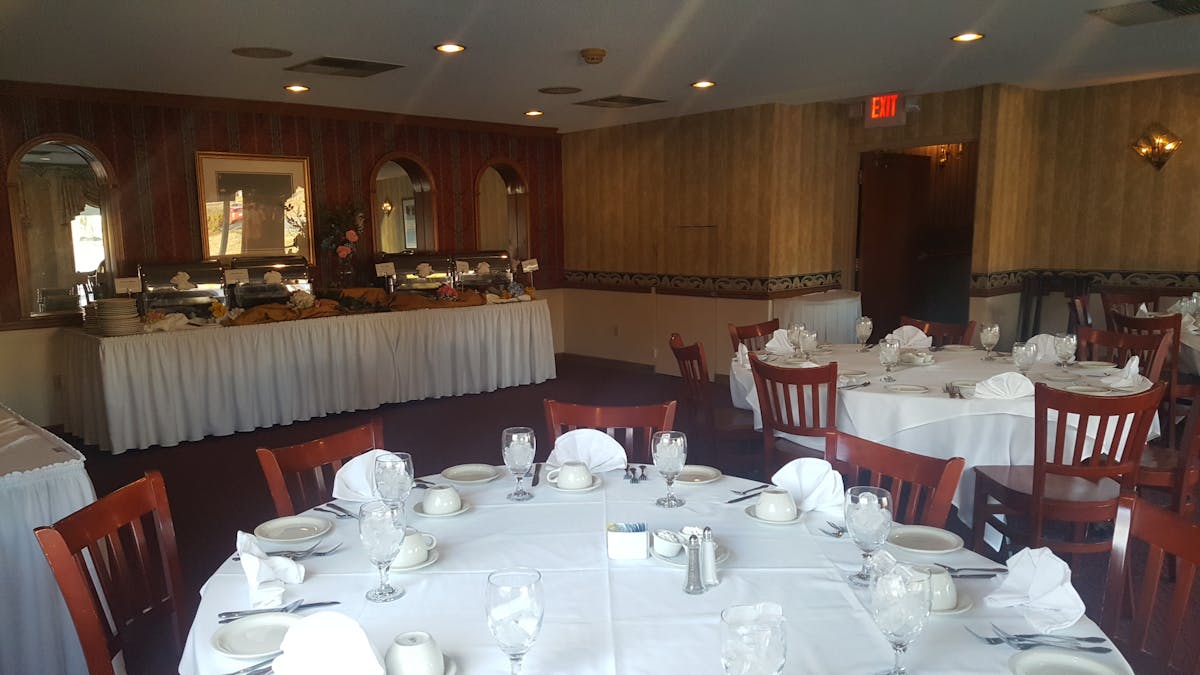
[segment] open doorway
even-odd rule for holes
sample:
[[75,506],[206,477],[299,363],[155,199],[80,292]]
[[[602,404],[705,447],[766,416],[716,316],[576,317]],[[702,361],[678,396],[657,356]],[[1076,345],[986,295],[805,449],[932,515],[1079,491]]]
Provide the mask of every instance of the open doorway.
[[978,154],[977,142],[965,142],[862,153],[860,157],[860,178],[856,264],[856,287],[862,294],[863,313],[874,318],[877,338],[897,328],[902,314],[937,322],[964,323],[968,320],[971,261]]

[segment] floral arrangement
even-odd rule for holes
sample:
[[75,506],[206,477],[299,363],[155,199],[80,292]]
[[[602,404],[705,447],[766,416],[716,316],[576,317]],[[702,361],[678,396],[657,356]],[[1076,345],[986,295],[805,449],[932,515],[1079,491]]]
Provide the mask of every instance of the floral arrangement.
[[302,290],[297,290],[292,293],[289,298],[288,304],[291,309],[298,311],[311,308],[315,305],[316,299],[312,294]]
[[446,300],[450,301],[458,299],[459,295],[458,291],[449,284],[443,284],[437,289],[436,293],[438,300]]
[[353,255],[363,233],[365,225],[365,214],[358,208],[352,205],[347,205],[330,210],[321,220],[325,225],[327,233],[321,241],[321,248],[335,252],[339,259],[348,259]]
[[221,319],[226,315],[228,311],[225,305],[219,300],[214,300],[210,303],[209,308],[212,318],[219,321]]

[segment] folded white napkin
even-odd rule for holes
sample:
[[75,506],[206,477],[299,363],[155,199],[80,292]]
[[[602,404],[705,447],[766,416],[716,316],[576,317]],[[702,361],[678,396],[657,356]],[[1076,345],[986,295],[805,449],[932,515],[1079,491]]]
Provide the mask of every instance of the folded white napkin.
[[1026,342],[1036,345],[1038,362],[1057,362],[1057,358],[1055,350],[1055,336],[1051,334],[1038,334],[1028,339]]
[[1114,389],[1133,389],[1139,387],[1146,378],[1140,375],[1139,370],[1139,358],[1136,354],[1129,358],[1124,368],[1114,375],[1108,376],[1101,379],[1101,383]]
[[736,356],[738,364],[744,367],[749,367],[749,350],[745,344],[739,344]]
[[383,454],[387,454],[387,450],[373,449],[358,456],[346,462],[336,474],[332,494],[333,498],[359,502],[373,501],[378,498],[374,491],[373,474],[375,458]]
[[176,330],[189,327],[189,320],[187,316],[181,313],[173,313],[165,315],[162,319],[148,324],[145,329],[150,332],[157,331],[167,331]]
[[769,341],[764,346],[764,351],[771,354],[789,356],[795,352],[795,349],[788,338],[787,330],[783,329],[776,329]]
[[576,429],[564,433],[556,439],[554,448],[547,460],[547,465],[556,468],[568,461],[579,461],[585,463],[594,474],[626,467],[627,461],[626,451],[616,440],[604,432],[593,429]]
[[325,675],[332,673],[351,675],[384,675],[385,671],[374,651],[365,632],[359,623],[346,615],[332,611],[321,611],[305,617],[288,629],[281,645],[282,654],[275,659],[272,665],[273,672],[277,675]]
[[1011,372],[1005,372],[991,377],[977,383],[975,387],[975,397],[985,399],[1016,399],[1034,395],[1034,387],[1032,382],[1025,376],[1019,373]]
[[1007,562],[1009,572],[1001,585],[984,599],[988,606],[995,607],[1020,607],[1026,619],[1041,633],[1064,629],[1074,624],[1084,615],[1085,605],[1071,583],[1070,567],[1047,548],[1031,549],[1026,548],[1013,556]]
[[932,345],[932,338],[915,326],[905,325],[885,336],[885,339],[894,339],[899,342],[901,348],[910,349],[929,349]]
[[240,558],[240,563],[247,579],[250,603],[253,608],[267,608],[281,606],[284,592],[284,584],[298,584],[303,582],[305,575],[305,566],[281,556],[270,556],[261,549],[255,536],[240,530],[237,534],[236,548]]
[[1188,314],[1182,314],[1181,319],[1181,330],[1195,333],[1197,329],[1197,324],[1195,318]]
[[842,476],[824,459],[807,457],[793,460],[782,467],[772,478],[772,483],[788,491],[796,501],[798,512],[806,512],[816,510],[841,510],[844,505],[844,489]]
[[1149,317],[1150,313],[1147,304],[1143,302],[1137,308],[1135,316],[1138,317]]

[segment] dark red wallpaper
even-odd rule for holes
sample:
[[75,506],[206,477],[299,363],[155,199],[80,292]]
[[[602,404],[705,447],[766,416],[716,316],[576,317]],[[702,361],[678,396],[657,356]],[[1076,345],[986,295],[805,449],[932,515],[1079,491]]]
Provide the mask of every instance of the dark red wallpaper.
[[[561,158],[559,137],[549,130],[283,104],[0,82],[0,155],[8,168],[21,145],[36,137],[56,133],[72,134],[93,143],[113,167],[120,198],[123,274],[131,274],[139,262],[194,261],[202,258],[196,176],[195,152],[208,151],[309,157],[313,210],[318,216],[328,207],[353,203],[364,207],[369,204],[371,173],[380,157],[401,150],[416,157],[428,168],[434,185],[438,248],[446,251],[474,248],[476,236],[475,180],[484,167],[498,159],[514,165],[528,182],[531,251],[541,264],[538,285],[554,286],[561,280],[563,253]],[[20,316],[7,189],[0,193],[0,321],[12,321]],[[366,271],[371,256],[361,255],[358,262]],[[321,238],[321,224],[314,221],[315,238]],[[362,251],[374,249],[369,239]]]

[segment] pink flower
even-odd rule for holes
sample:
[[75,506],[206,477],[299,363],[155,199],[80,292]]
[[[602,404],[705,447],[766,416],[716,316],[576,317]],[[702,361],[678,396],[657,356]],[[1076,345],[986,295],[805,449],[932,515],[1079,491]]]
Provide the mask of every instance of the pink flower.
[[337,247],[336,252],[338,257],[344,259],[349,257],[353,250],[348,246],[342,245]]
[[345,234],[346,240],[352,243],[358,242],[359,238],[358,233],[354,230],[347,230]]

